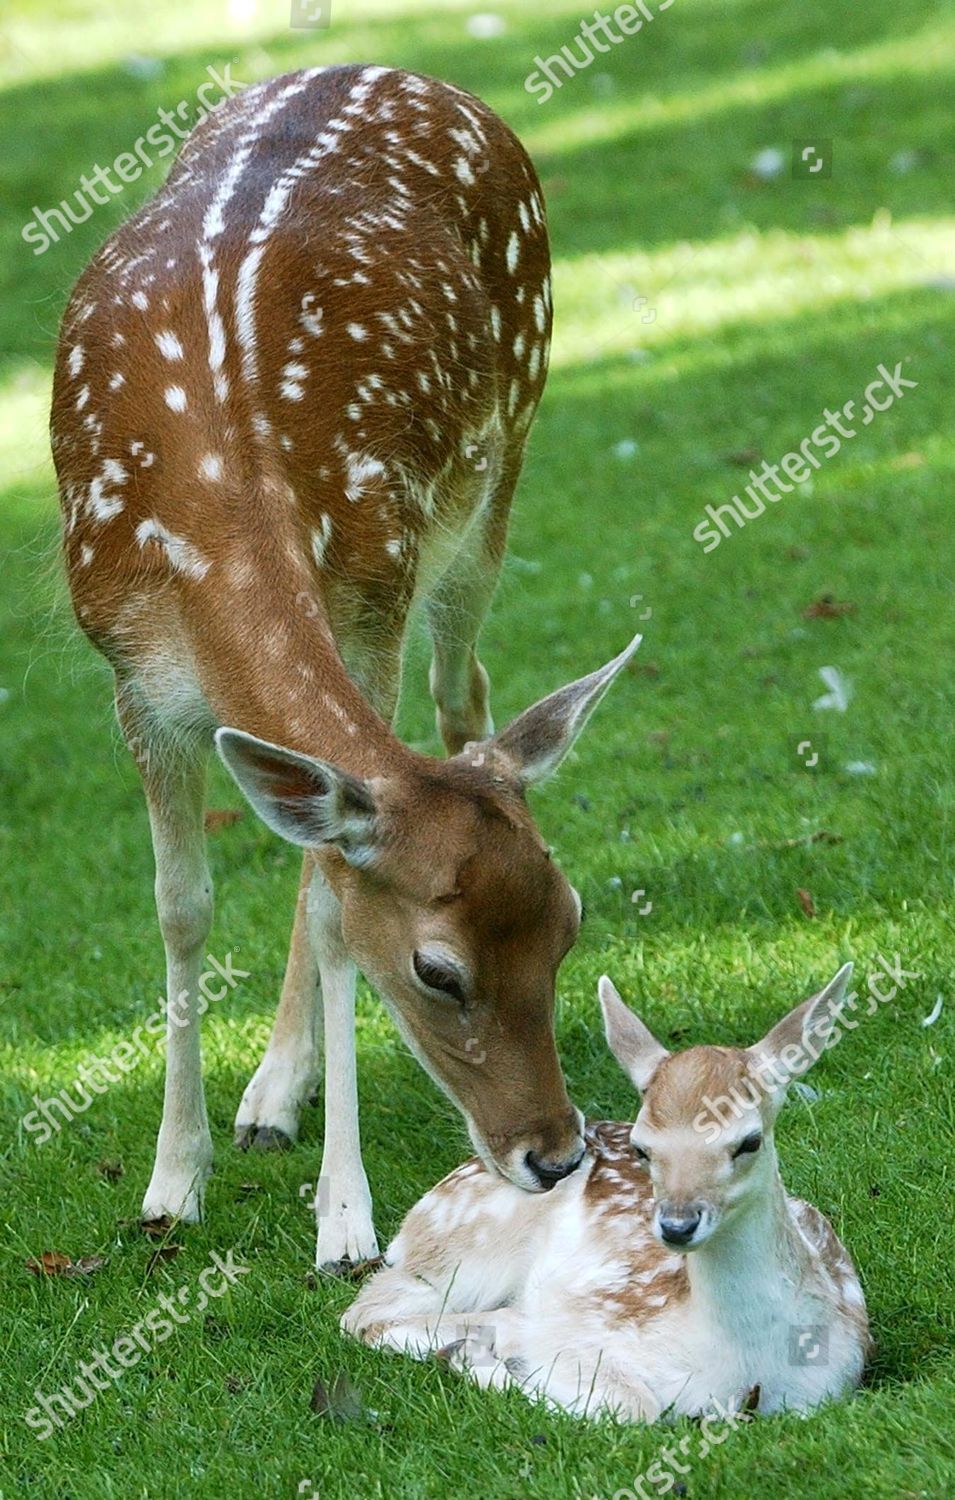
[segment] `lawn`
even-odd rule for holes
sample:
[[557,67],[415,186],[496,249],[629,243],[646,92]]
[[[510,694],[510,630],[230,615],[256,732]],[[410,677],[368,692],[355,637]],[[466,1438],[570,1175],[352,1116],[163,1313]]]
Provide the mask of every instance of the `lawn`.
[[[822,1061],[779,1126],[787,1185],[829,1213],[862,1271],[877,1347],[866,1390],[806,1422],[788,1416],[750,1422],[703,1458],[691,1447],[680,1494],[894,1500],[948,1496],[955,1476],[952,1161],[952,745],[955,230],[953,210],[955,15],[948,3],[680,0],[541,103],[522,86],[536,61],[572,42],[582,10],[571,2],[490,4],[501,34],[473,36],[475,4],[334,0],[329,30],[289,29],[287,2],[10,0],[0,41],[0,537],[0,1096],[5,1124],[0,1169],[0,1495],[72,1500],[179,1496],[411,1500],[612,1500],[667,1444],[691,1432],[580,1423],[342,1340],[336,1323],[354,1288],[309,1274],[315,1233],[306,1202],[320,1159],[320,1110],[310,1112],[294,1153],[245,1157],[230,1147],[233,1111],[264,1045],[281,979],[299,861],[249,814],[211,835],[218,913],[209,951],[249,972],[204,1021],[207,1096],[218,1156],[203,1226],[174,1234],[180,1252],[159,1257],[135,1222],[159,1119],[163,1068],[154,1052],[46,1142],[23,1123],[34,1102],[72,1084],[81,1060],[106,1056],[155,1010],[163,976],[145,814],[136,774],[113,726],[108,673],[74,629],[59,576],[55,492],[44,430],[57,321],[72,282],[106,233],[160,181],[163,163],[38,257],[20,229],[197,87],[212,63],[246,82],[308,63],[362,59],[434,72],[484,96],[524,138],[545,182],[555,259],[556,334],[552,370],[518,495],[508,564],[483,642],[499,719],[619,650],[641,621],[646,642],[557,779],[533,798],[540,825],[585,900],[587,922],[560,975],[559,1041],[573,1097],[595,1117],[628,1117],[636,1102],[602,1042],[594,987],[605,970],[669,1044],[749,1042],[851,956],[863,983],[883,956],[917,975]],[[404,1049],[374,996],[364,989],[358,1017],[363,1133],[380,1239],[467,1147],[459,1120]],[[230,1250],[249,1272],[44,1442],[23,1421],[36,1397],[76,1378],[79,1365]],[[813,469],[812,478],[705,552],[693,530],[749,483],[748,471],[797,450],[824,418],[861,396],[881,364],[915,383]],[[410,648],[399,728],[411,743],[436,751],[421,630]],[[24,1262],[46,1251],[107,1259],[87,1278],[31,1275]],[[814,709],[831,666],[851,687],[847,708]],[[794,177],[790,160],[819,141],[823,170]],[[336,1417],[310,1408],[316,1381],[336,1390]],[[212,804],[238,809],[239,793],[219,775]]]

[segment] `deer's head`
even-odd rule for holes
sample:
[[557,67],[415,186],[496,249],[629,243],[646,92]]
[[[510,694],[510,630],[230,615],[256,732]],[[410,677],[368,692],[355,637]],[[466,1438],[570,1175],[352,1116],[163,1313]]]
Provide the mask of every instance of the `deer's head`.
[[287,839],[312,850],[340,903],[343,936],[350,954],[381,995],[413,1052],[465,1116],[474,1145],[484,1161],[523,1189],[545,1191],[575,1168],[583,1155],[582,1118],[567,1096],[553,1037],[557,968],[578,936],[580,900],[552,858],[527,809],[524,792],[556,769],[596,704],[639,643],[639,638],[609,665],[545,698],[500,732],[445,762],[408,754],[379,777],[359,778],[323,761],[273,745],[232,729],[219,730],[217,746],[240,787],[268,826]]
[[765,1201],[778,1172],[773,1135],[775,1120],[791,1081],[807,1072],[830,1041],[853,967],[847,963],[824,989],[786,1015],[758,1044],[745,1050],[701,1045],[672,1055],[624,1003],[609,978],[601,978],[599,989],[608,1042],[614,1055],[643,1097],[631,1135],[632,1147],[649,1174],[655,1201],[653,1230],[665,1246],[682,1251],[697,1249],[759,1201]]

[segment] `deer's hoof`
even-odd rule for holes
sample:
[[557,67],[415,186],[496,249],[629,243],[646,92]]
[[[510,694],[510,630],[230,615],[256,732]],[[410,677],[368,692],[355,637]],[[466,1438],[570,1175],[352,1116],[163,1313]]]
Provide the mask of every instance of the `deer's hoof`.
[[251,1149],[260,1152],[285,1151],[290,1150],[294,1144],[290,1136],[278,1127],[251,1125],[237,1127],[234,1136],[234,1144],[239,1150],[246,1151]]

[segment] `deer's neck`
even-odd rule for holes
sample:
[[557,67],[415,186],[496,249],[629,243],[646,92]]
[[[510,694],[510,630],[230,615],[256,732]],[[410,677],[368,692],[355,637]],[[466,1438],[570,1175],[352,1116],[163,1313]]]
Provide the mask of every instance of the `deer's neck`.
[[789,1208],[787,1194],[777,1172],[769,1188],[737,1222],[725,1226],[708,1244],[686,1257],[691,1297],[701,1315],[735,1341],[763,1343],[767,1329],[786,1317],[786,1309],[795,1305],[807,1252]]
[[246,554],[222,563],[215,593],[202,599],[198,589],[191,592],[187,620],[191,649],[197,664],[203,692],[218,722],[240,728],[263,739],[331,761],[355,775],[370,776],[397,769],[411,755],[369,701],[366,689],[350,676],[333,633],[326,602],[311,570],[296,558],[294,547],[271,548],[254,558]]

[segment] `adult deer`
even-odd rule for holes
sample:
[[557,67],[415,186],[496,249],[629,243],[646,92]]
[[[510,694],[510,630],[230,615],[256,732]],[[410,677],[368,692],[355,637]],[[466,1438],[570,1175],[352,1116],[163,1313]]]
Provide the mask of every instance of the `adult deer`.
[[[494,736],[488,712],[488,680],[474,649],[504,550],[509,505],[545,376],[551,315],[548,245],[539,182],[518,140],[479,100],[430,78],[372,66],[304,70],[251,87],[199,124],[158,195],[114,234],[81,277],[65,315],[55,377],[52,428],[72,597],[81,626],[115,668],[118,718],[143,777],[156,860],[156,898],[178,1024],[169,1028],[163,1119],[143,1216],[199,1217],[212,1150],[202,1090],[196,987],[213,911],[203,832],[204,768],[216,728],[220,754],[266,824],[306,850],[286,976],[272,1036],[236,1115],[237,1143],[267,1148],[296,1138],[299,1109],[316,1081],[322,999],[327,1063],[318,1263],[373,1256],[377,1249],[359,1140],[354,1039],[355,963],[377,987],[418,1059],[463,1111],[481,1157],[525,1190],[544,1190],[575,1168],[582,1155],[581,1119],[566,1095],[552,1034],[555,973],[577,933],[579,905],[536,830],[524,803],[524,790],[553,770],[637,642],[604,668],[545,699]],[[416,598],[425,598],[433,641],[431,687],[448,762],[412,754],[392,733],[406,618]]]

